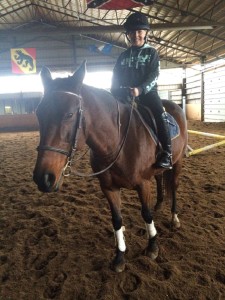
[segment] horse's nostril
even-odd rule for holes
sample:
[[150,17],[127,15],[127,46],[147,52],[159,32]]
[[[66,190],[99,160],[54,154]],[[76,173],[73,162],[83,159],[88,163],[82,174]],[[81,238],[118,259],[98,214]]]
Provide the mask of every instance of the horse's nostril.
[[44,184],[46,188],[50,188],[54,185],[55,179],[55,175],[54,175],[50,173],[49,174],[45,174],[44,177]]

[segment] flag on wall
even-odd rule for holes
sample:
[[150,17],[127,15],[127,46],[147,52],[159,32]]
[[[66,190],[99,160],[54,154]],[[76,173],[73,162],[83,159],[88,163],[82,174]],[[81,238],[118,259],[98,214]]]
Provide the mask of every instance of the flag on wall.
[[11,49],[11,57],[12,73],[17,74],[35,74],[36,72],[36,48],[15,48]]
[[105,45],[98,46],[94,45],[90,45],[89,48],[90,51],[93,52],[97,53],[101,53],[105,55],[109,55],[111,52],[113,45],[111,44],[103,44]]
[[118,10],[123,9],[127,9],[142,6],[152,5],[154,2],[154,0],[112,0],[86,0],[88,9],[89,8],[108,9],[108,10],[113,9]]

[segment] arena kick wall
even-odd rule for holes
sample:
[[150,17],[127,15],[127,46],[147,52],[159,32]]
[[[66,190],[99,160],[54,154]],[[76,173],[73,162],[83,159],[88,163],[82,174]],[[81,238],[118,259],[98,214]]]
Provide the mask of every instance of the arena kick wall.
[[1,115],[0,118],[0,132],[19,131],[34,131],[39,129],[37,118],[35,114],[20,114],[18,115]]

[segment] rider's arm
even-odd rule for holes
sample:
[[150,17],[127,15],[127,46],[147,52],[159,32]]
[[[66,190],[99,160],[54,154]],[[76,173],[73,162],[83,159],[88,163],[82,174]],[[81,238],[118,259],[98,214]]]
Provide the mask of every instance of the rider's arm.
[[142,84],[139,86],[138,87],[143,94],[146,94],[152,90],[156,87],[157,81],[159,74],[160,66],[159,57],[157,51],[153,48],[151,48],[150,60],[147,65],[146,68],[146,73],[145,78]]
[[111,92],[115,98],[124,96],[122,94],[122,92],[123,92],[121,88],[120,89],[121,85],[120,74],[121,74],[120,65],[120,57],[119,57],[114,67],[113,71],[112,80],[111,88]]

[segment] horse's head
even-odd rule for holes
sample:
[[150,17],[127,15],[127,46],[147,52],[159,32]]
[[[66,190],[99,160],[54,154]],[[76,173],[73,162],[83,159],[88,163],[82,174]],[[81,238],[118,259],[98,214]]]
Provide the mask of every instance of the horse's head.
[[38,107],[36,112],[39,123],[40,133],[40,143],[38,147],[38,154],[33,176],[33,178],[40,191],[47,192],[57,191],[61,185],[66,164],[73,154],[73,148],[79,148],[83,144],[82,137],[82,128],[79,128],[82,120],[82,98],[79,96],[85,72],[85,63],[83,63],[79,69],[70,77],[66,78],[58,78],[54,80],[52,79],[51,72],[46,67],[42,69],[41,76],[44,88],[44,95]]

